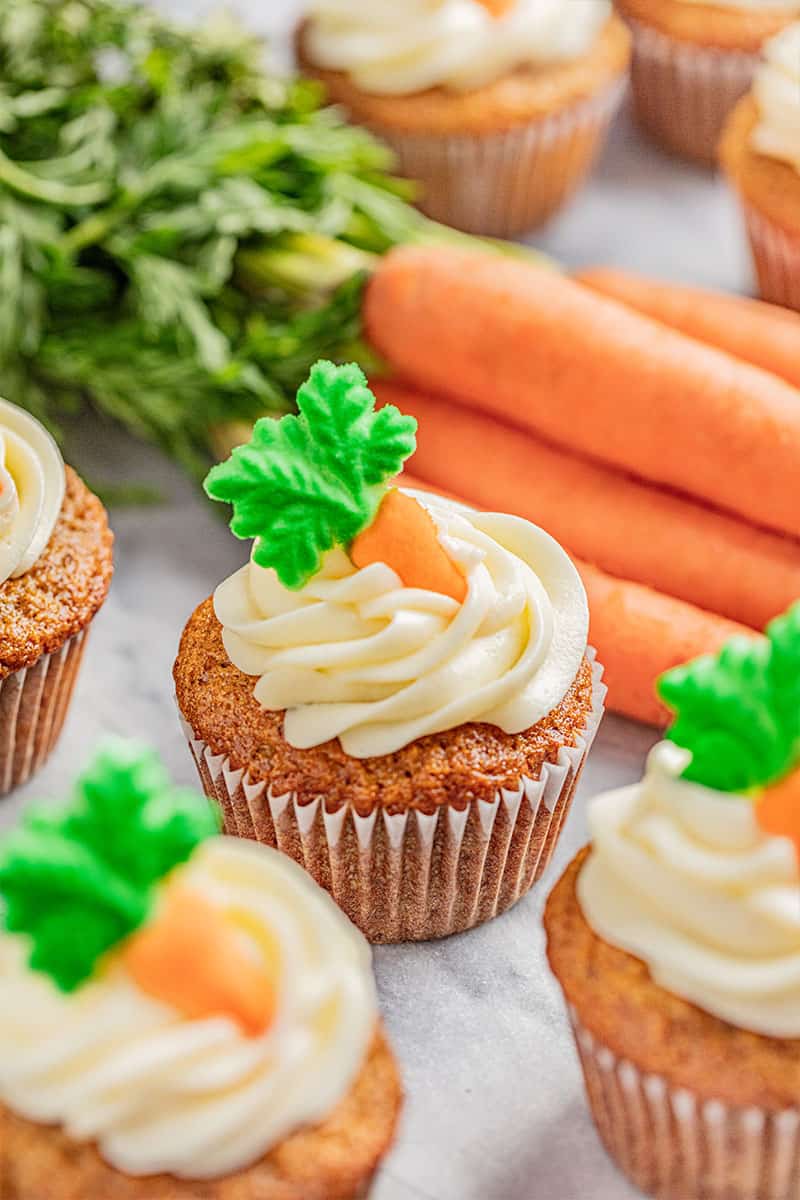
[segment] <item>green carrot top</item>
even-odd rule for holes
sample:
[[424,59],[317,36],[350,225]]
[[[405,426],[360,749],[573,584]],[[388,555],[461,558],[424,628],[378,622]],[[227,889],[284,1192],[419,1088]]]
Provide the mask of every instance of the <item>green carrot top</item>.
[[177,866],[187,861],[201,842],[219,832],[218,816],[205,797],[174,787],[155,752],[135,742],[115,739],[102,746],[77,784],[72,798],[61,807],[41,806],[29,810],[18,828],[0,840],[0,923],[10,933],[26,935],[30,941],[30,966],[48,975],[62,991],[71,992],[90,979],[100,958],[148,920],[155,900],[156,885]]
[[297,392],[298,414],[279,419],[263,418],[256,423],[250,442],[234,450],[229,460],[211,469],[204,484],[209,497],[233,504],[232,531],[239,538],[255,538],[254,560],[260,566],[273,568],[286,588],[299,589],[319,570],[323,555],[336,545],[347,546],[372,523],[389,482],[415,450],[416,421],[389,404],[375,412],[375,399],[361,370],[355,365],[338,366],[321,360],[312,368],[309,379]]
[[800,762],[800,601],[767,626],[765,639],[732,638],[717,655],[705,656],[663,674],[658,683],[658,694],[678,715],[665,736],[691,752],[692,757],[683,777],[712,788],[732,792],[746,792],[772,784],[791,772]]

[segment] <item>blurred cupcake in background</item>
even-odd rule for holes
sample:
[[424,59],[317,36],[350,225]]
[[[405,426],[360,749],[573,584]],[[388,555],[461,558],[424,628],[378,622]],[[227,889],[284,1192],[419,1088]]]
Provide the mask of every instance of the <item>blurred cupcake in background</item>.
[[393,0],[392,5],[363,0],[315,0],[298,35],[298,55],[305,70],[325,82],[331,100],[345,106],[354,120],[369,127],[396,151],[402,172],[422,184],[421,206],[431,217],[473,233],[508,237],[532,229],[556,211],[581,183],[598,155],[622,95],[630,55],[629,36],[606,0]]
[[751,94],[741,100],[728,121],[720,147],[722,164],[742,203],[756,267],[761,296],[766,300],[800,310],[800,21],[767,43]]
[[550,895],[545,912],[549,962],[564,992],[576,1038],[592,1114],[607,1150],[638,1188],[663,1200],[715,1197],[726,1200],[791,1200],[798,1195],[797,1161],[800,1150],[800,888],[800,607],[799,603],[767,627],[767,638],[734,637],[718,655],[701,658],[661,676],[660,696],[678,715],[665,740],[653,748],[641,783],[598,796],[588,807],[592,845],[575,859]]
[[643,127],[669,151],[702,163],[715,164],[719,137],[728,114],[751,85],[763,44],[793,21],[800,12],[800,0],[728,0],[716,3],[704,3],[700,0],[615,0],[617,8],[632,29],[634,46],[632,76],[636,112]]
[[88,625],[106,598],[112,575],[112,536],[103,506],[69,467],[65,467],[56,443],[40,424],[23,409],[0,399],[0,797],[26,780],[41,766],[56,743],[64,721],[82,657]]

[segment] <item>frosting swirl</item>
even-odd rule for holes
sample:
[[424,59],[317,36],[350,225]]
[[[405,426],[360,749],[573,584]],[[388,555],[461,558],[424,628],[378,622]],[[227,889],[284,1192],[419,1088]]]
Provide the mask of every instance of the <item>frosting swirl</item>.
[[656,983],[731,1024],[765,1036],[800,1037],[800,872],[792,840],[764,834],[758,825],[753,802],[745,796],[715,791],[679,778],[689,753],[664,741],[652,751],[642,783],[597,797],[590,806],[589,819],[593,850],[579,877],[578,896],[585,918],[600,937],[645,961]]
[[800,21],[768,42],[764,50],[765,58],[756,75],[754,93],[760,113],[760,119],[752,134],[752,145],[760,153],[787,163],[800,173]]
[[0,585],[10,578],[24,575],[38,560],[50,539],[63,503],[65,484],[64,466],[59,450],[49,433],[28,413],[0,398]]
[[469,90],[490,83],[518,67],[571,60],[588,51],[611,14],[610,0],[585,0],[579,5],[570,5],[568,17],[564,0],[518,0],[504,16],[494,18],[478,0],[394,0],[390,5],[361,0],[313,0],[306,50],[319,67],[346,72],[362,90],[379,94],[408,94],[441,85],[456,90]]
[[439,527],[439,535],[468,578],[464,604],[435,592],[404,587],[393,569],[379,562],[358,570],[341,549],[327,555],[321,571],[298,592],[284,589],[274,573],[251,562],[216,589],[214,603],[229,658],[243,673],[258,677],[254,695],[265,709],[286,711],[284,737],[293,747],[308,748],[338,737],[346,753],[359,759],[392,753],[418,738],[473,721],[493,724],[513,734],[534,725],[562,700],[577,673],[586,648],[589,610],[580,577],[566,554],[550,536],[521,518],[476,512],[429,495],[418,494]]
[[103,974],[71,996],[59,992],[47,977],[26,966],[27,947],[22,937],[0,934],[0,1098],[15,1111],[32,1121],[61,1125],[74,1140],[96,1142],[103,1157],[115,1168],[135,1176],[163,1173],[195,1180],[220,1177],[248,1167],[297,1128],[324,1119],[347,1092],[361,1068],[376,1027],[377,1009],[369,946],[331,900],[296,864],[276,851],[236,839],[213,838],[171,878],[218,901],[271,967],[277,979],[277,1016],[266,1035],[250,1039],[227,1017],[192,1021],[142,993],[114,959]]

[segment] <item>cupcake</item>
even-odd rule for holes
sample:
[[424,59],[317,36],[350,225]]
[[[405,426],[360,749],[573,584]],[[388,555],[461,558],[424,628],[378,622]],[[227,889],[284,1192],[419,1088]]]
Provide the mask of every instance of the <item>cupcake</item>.
[[233,533],[256,538],[251,560],[196,609],[184,631],[174,672],[179,709],[204,788],[222,807],[227,832],[276,846],[303,865],[373,942],[425,939],[465,930],[509,908],[538,879],[549,859],[602,713],[600,673],[586,644],[588,613],[583,584],[566,554],[547,534],[517,517],[483,513],[388,485],[415,445],[416,422],[390,405],[373,412],[374,400],[358,367],[318,363],[298,394],[299,415],[258,422],[252,440],[208,476],[209,495],[234,504]]
[[731,115],[723,135],[720,150],[722,164],[742,203],[756,267],[761,295],[765,300],[800,310],[800,21],[767,44],[752,92],[742,100]]
[[88,626],[106,598],[112,575],[112,538],[103,506],[70,468],[65,466],[54,440],[34,418],[16,406],[0,399],[0,796],[25,781],[43,764],[60,735],[82,657]]
[[560,0],[396,0],[390,5],[364,0],[314,0],[296,41],[302,68],[325,83],[330,99],[346,108],[353,120],[370,128],[395,150],[402,172],[421,182],[421,208],[433,218],[474,233],[509,236],[533,229],[560,208],[585,178],[599,153],[623,94],[631,43],[623,24],[612,13],[610,0],[583,0],[579,5]]
[[666,149],[685,158],[709,164],[716,163],[718,141],[727,116],[751,85],[763,44],[793,21],[800,12],[800,0],[729,0],[711,5],[700,0],[616,0],[616,6],[631,28],[634,46],[632,76],[635,105],[641,125]]
[[0,1195],[17,1200],[240,1200],[361,1200],[392,1139],[402,1098],[395,1064],[379,1023],[369,947],[323,891],[289,859],[267,848],[219,836],[217,813],[204,798],[173,788],[155,754],[134,743],[114,740],[100,750],[64,807],[34,809],[0,845],[0,969]]
[[733,638],[717,657],[703,658],[663,675],[659,692],[679,716],[664,740],[651,753],[642,783],[597,797],[590,809],[591,848],[577,857],[550,896],[545,913],[549,960],[567,1000],[595,1123],[609,1153],[638,1188],[664,1200],[713,1197],[728,1200],[793,1200],[798,1194],[797,1158],[800,1136],[800,610],[800,603],[768,627],[766,639]]

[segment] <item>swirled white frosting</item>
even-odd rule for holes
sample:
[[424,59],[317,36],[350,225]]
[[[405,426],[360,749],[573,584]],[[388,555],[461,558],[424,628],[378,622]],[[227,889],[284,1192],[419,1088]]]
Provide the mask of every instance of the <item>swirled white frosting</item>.
[[800,21],[767,43],[764,52],[764,61],[757,73],[753,91],[761,115],[752,135],[752,146],[760,153],[787,163],[800,173]]
[[439,86],[465,91],[485,85],[522,66],[569,61],[589,51],[611,14],[610,0],[580,0],[579,4],[558,0],[517,0],[505,15],[495,17],[477,0],[392,0],[391,4],[372,0],[312,0],[306,46],[310,59],[322,68],[346,72],[363,91],[379,94],[408,94]]
[[0,398],[0,584],[11,578],[23,575],[36,563],[50,539],[63,503],[65,484],[64,466],[59,450],[49,433],[28,413]]
[[600,796],[590,805],[589,818],[593,850],[578,879],[578,897],[586,920],[600,937],[646,962],[655,983],[733,1025],[765,1036],[800,1037],[800,871],[794,846],[790,839],[763,834],[757,822],[754,803],[748,797],[708,789],[679,778],[688,760],[686,752],[665,741],[653,750],[642,783]]
[[219,838],[208,841],[173,879],[220,903],[270,967],[277,986],[277,1019],[265,1035],[249,1039],[231,1019],[189,1020],[141,992],[119,963],[71,996],[64,995],[45,977],[26,966],[26,945],[20,937],[0,934],[0,1099],[16,1113],[35,1122],[60,1125],[76,1141],[95,1141],[104,1159],[116,1169],[137,1176],[165,1173],[194,1180],[224,1176],[252,1165],[287,1134],[324,1119],[348,1091],[361,1068],[375,1030],[377,1010],[369,947],[355,928],[307,874],[279,852],[237,839]]
[[255,696],[267,710],[286,710],[284,737],[293,747],[308,748],[338,737],[345,752],[358,759],[392,753],[418,738],[470,722],[487,722],[513,734],[531,727],[560,703],[577,673],[586,648],[589,610],[581,581],[568,556],[548,534],[518,517],[476,512],[420,492],[416,497],[429,508],[447,548],[466,574],[468,589],[463,604],[436,592],[404,587],[396,572],[379,562],[358,570],[341,549],[327,555],[322,570],[299,591],[284,589],[274,572],[250,563],[217,588],[214,603],[229,658],[242,672],[257,677]]

